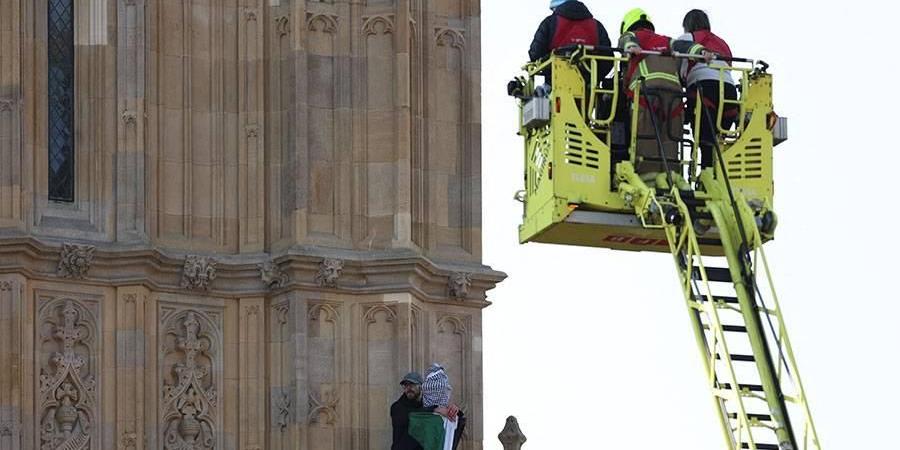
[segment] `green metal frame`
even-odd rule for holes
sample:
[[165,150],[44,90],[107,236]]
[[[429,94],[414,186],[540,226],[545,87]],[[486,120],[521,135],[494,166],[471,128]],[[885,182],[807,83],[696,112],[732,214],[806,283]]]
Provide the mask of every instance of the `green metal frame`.
[[[721,293],[714,295],[708,270],[691,218],[694,214],[681,197],[684,192],[676,187],[662,196],[646,185],[627,163],[618,172],[623,185],[637,198],[635,212],[647,226],[664,228],[678,273],[691,320],[723,434],[730,450],[745,448],[760,450],[771,448],[764,445],[779,445],[780,449],[822,450],[819,441],[772,280],[771,273],[763,248],[764,239],[755,221],[756,213],[740,193],[734,194],[740,220],[735,214],[722,183],[715,180],[710,172],[703,173],[704,186],[712,187],[701,194],[694,191],[695,198],[703,201],[705,210],[711,214],[718,230],[731,279],[735,302],[724,301]],[[742,383],[735,366],[736,361],[728,345],[736,340],[727,336],[728,326],[744,327],[759,378],[758,384]],[[720,315],[725,310],[739,313],[743,322],[726,325]],[[761,444],[760,430],[772,431],[778,444]],[[762,261],[763,282],[770,287],[768,292],[758,292],[760,271],[751,269],[760,266]],[[771,308],[763,308],[757,300],[757,295],[768,295],[773,304]],[[792,419],[797,416],[802,419],[802,431],[798,441]],[[741,248],[752,245],[753,261],[741,261],[745,253]],[[739,220],[749,228],[747,237],[741,238]],[[778,325],[773,332],[767,332],[765,325],[770,320]],[[757,411],[752,413],[747,403],[751,399],[757,402]],[[752,278],[748,279],[741,268],[750,266]],[[765,413],[759,411],[764,403]],[[666,220],[676,216],[679,220]],[[795,406],[792,412],[787,405]]]

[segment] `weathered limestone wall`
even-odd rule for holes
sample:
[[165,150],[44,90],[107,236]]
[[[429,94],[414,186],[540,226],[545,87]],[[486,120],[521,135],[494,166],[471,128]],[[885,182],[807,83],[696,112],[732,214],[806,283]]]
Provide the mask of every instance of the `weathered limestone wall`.
[[0,225],[31,234],[116,243],[150,243],[172,249],[239,254],[278,250],[301,244],[365,250],[405,248],[438,258],[477,262],[480,258],[480,58],[479,1],[471,0],[290,1],[286,0],[76,0],[76,110],[77,184],[74,204],[47,201],[47,2],[24,0],[0,4],[0,143]]
[[448,366],[456,399],[471,417],[465,450],[482,449],[481,310],[488,305],[485,294],[505,276],[481,264],[480,167],[480,10],[479,0],[76,0],[76,195],[72,204],[48,201],[47,0],[0,1],[0,449],[387,449],[390,441],[389,405],[399,394],[397,383],[403,374],[437,360]]

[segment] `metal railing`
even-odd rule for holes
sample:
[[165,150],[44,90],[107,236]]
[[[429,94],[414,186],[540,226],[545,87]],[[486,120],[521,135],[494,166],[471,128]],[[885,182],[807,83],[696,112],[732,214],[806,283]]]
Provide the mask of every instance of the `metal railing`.
[[[609,56],[598,53],[608,51],[621,53],[621,49],[608,47],[578,46],[569,46],[555,51],[554,55],[566,58],[572,65],[582,69],[582,76],[587,75],[586,84],[587,102],[583,105],[582,114],[585,121],[594,129],[606,128],[616,119],[616,107],[620,94],[619,88],[621,81],[618,76],[611,77],[612,87],[604,88],[602,83],[606,74],[601,74],[598,68],[599,64],[604,61],[612,63],[612,69],[609,73],[618,74],[619,64],[630,59],[626,56]],[[545,74],[552,64],[552,58],[548,57],[541,60],[527,64],[522,69],[528,73],[528,81],[525,85],[528,92],[533,92],[535,88],[534,81],[537,76]],[[602,118],[593,116],[598,107],[600,100],[604,95],[609,95],[611,107],[608,115]]]
[[[538,76],[550,76],[554,58],[563,59],[580,70],[585,84],[585,98],[580,105],[582,118],[589,127],[599,133],[607,133],[607,139],[612,138],[611,125],[616,121],[621,97],[623,81],[620,76],[622,64],[630,61],[632,56],[619,47],[570,46],[555,50],[549,57],[526,64],[522,69],[528,74],[520,79],[527,95],[531,96],[535,91]],[[715,119],[716,139],[723,143],[733,142],[740,138],[745,129],[748,106],[747,99],[751,80],[759,65],[766,67],[765,63],[752,59],[733,57],[716,57],[713,61],[726,61],[729,65],[707,65],[718,72],[718,102]],[[685,112],[691,115],[686,122],[691,124],[693,139],[684,141],[678,166],[688,169],[687,179],[695,181],[698,174],[701,130],[709,126],[709,121],[703,120],[703,101],[698,91],[693,111]],[[636,164],[638,119],[640,112],[641,83],[637,82],[633,89],[634,99],[631,106],[631,117],[625,119],[631,127],[627,142],[631,163]],[[689,60],[703,60],[705,56],[675,52],[661,52],[642,50],[641,54]],[[735,86],[736,98],[725,98],[726,84],[730,77]],[[722,126],[724,115],[736,110],[734,125],[727,128]],[[604,63],[612,63],[611,78],[605,78],[607,74],[601,73],[599,67]],[[608,106],[609,112],[598,118],[598,111],[601,105]],[[690,156],[684,155],[690,145]],[[604,80],[609,84],[605,88]]]

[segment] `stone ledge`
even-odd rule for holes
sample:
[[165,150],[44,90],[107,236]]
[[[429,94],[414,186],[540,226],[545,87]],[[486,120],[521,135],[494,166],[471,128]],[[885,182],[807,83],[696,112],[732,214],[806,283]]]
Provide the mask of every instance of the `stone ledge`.
[[[31,237],[0,238],[0,274],[18,273],[34,280],[56,281],[60,279],[59,270],[64,244],[77,243],[84,247],[95,247],[77,283],[108,286],[142,285],[155,291],[184,293],[193,292],[208,296],[231,298],[266,296],[294,290],[332,292],[360,295],[411,292],[423,301],[482,308],[489,305],[485,294],[505,278],[506,274],[480,264],[448,263],[434,261],[411,250],[403,249],[391,251],[355,251],[327,248],[298,246],[276,254],[263,253],[240,255],[194,254],[155,249],[148,246],[101,244],[55,240],[42,240]],[[262,279],[260,266],[271,261],[284,276],[282,281],[273,285]],[[197,283],[183,282],[200,273],[206,274],[208,268],[213,280]],[[194,265],[209,262],[212,267],[193,268],[185,276],[186,262],[190,259]],[[339,269],[323,267],[326,260],[339,261]]]

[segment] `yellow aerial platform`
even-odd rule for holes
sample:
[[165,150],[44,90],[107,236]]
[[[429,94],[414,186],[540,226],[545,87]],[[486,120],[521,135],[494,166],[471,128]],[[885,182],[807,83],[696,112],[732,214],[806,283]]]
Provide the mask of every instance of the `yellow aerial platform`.
[[[672,254],[721,428],[729,450],[821,450],[762,245],[773,238],[777,222],[773,209],[773,147],[786,139],[786,120],[775,115],[772,102],[772,78],[765,63],[733,58],[732,65],[720,67],[720,92],[727,73],[739,80],[737,100],[721,100],[717,109],[710,108],[698,100],[695,110],[684,112],[691,126],[675,125],[683,134],[663,141],[660,124],[652,118],[653,132],[648,136],[638,132],[647,122],[639,123],[643,101],[655,94],[639,78],[627,96],[617,76],[606,80],[597,68],[612,62],[616,74],[629,58],[609,55],[618,50],[574,47],[555,52],[544,60],[525,65],[526,74],[510,84],[510,93],[520,100],[520,133],[525,143],[525,189],[515,195],[524,205],[523,223],[519,226],[519,241],[599,247],[620,250],[663,252]],[[703,126],[716,127],[710,168],[698,165],[699,146],[693,136]],[[721,110],[737,110],[736,126],[722,128]],[[689,58],[693,55],[646,53],[643,58]],[[548,87],[538,81],[547,76]]]
[[[617,108],[611,108],[600,118],[596,112],[602,101],[616,105],[624,96],[616,77],[608,87],[601,87],[602,75],[596,72],[602,60],[613,60],[617,66],[627,58],[603,56],[580,47],[525,66],[528,75],[521,79],[525,92],[535,92],[536,80],[542,73],[551,72],[552,95],[544,97],[526,97],[520,103],[520,135],[525,136],[526,187],[517,197],[525,203],[523,224],[519,228],[520,243],[535,242],[603,247],[622,250],[668,252],[666,237],[662,230],[644,228],[634,213],[634,197],[620,191],[616,177],[616,159],[613,154],[613,125],[628,120],[636,123],[636,113],[628,117],[616,117]],[[761,218],[771,211],[774,190],[772,168],[773,130],[772,77],[760,66],[746,68],[734,67],[728,70],[740,76],[743,95],[736,105],[744,119],[735,130],[725,130],[722,151],[731,186],[755,206],[757,215]],[[681,159],[674,168],[688,184],[696,183],[700,174],[695,163],[697,148],[686,144]],[[722,254],[715,228],[700,238],[703,249],[711,254]],[[666,174],[639,174],[652,187],[665,187]],[[626,160],[636,167],[639,162],[633,151]],[[550,113],[542,117],[528,116],[533,111]],[[633,146],[638,137],[631,133],[629,145]]]

